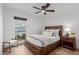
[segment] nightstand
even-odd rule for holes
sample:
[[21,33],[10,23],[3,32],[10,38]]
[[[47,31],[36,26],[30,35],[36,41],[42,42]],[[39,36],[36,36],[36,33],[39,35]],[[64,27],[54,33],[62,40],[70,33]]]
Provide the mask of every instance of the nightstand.
[[74,37],[63,37],[62,42],[61,42],[63,47],[68,48],[75,50],[76,48],[76,38]]

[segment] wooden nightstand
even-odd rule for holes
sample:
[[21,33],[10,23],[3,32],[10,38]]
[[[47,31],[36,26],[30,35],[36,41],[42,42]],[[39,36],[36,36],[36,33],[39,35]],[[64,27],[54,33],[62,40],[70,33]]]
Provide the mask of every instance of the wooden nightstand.
[[68,48],[75,50],[76,48],[76,38],[74,37],[63,37],[62,42],[62,46]]

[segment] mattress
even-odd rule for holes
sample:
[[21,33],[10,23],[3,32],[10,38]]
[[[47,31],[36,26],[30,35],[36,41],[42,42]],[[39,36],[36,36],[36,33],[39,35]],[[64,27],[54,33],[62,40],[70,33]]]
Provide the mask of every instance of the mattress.
[[60,37],[59,36],[55,37],[52,37],[43,35],[33,34],[35,35],[31,35],[27,37],[26,41],[27,41],[40,47],[46,47],[47,46],[60,40]]

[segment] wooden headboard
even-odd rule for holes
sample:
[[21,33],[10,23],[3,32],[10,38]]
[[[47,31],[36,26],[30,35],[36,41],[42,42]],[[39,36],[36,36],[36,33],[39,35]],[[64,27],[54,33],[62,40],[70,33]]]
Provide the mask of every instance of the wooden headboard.
[[59,33],[61,41],[63,37],[63,26],[61,25],[57,25],[59,26],[45,26],[45,30],[48,29],[60,29]]

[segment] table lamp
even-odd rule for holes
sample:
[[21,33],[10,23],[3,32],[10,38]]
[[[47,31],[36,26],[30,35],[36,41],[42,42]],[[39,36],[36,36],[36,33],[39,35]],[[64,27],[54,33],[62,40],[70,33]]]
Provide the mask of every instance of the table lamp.
[[66,27],[65,30],[65,36],[68,37],[69,37],[70,29],[70,27]]

